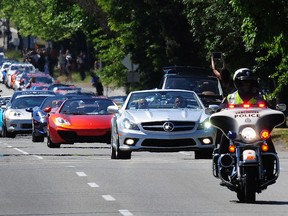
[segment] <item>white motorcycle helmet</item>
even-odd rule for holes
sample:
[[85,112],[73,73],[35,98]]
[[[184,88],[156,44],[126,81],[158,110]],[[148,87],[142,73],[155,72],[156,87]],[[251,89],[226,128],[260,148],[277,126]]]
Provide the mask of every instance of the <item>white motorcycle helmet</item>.
[[234,72],[233,80],[235,88],[237,89],[240,95],[255,94],[257,93],[258,88],[258,84],[257,79],[253,74],[251,70],[247,68],[241,68],[237,70],[236,70],[235,74]]

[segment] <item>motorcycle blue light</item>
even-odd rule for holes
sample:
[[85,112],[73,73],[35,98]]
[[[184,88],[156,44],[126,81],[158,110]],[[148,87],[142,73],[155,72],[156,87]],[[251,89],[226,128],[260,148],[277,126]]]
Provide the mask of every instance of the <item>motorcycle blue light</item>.
[[229,131],[227,134],[228,138],[232,140],[234,140],[236,138],[237,134],[235,132]]

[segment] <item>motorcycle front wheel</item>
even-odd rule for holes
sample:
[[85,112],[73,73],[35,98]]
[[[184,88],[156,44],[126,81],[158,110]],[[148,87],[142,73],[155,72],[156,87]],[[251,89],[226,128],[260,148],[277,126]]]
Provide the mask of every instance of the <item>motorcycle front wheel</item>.
[[238,198],[240,202],[250,203],[254,203],[256,199],[256,184],[257,180],[256,175],[257,171],[256,171],[255,167],[245,167],[244,170],[244,177],[242,178],[242,182],[240,183],[240,187],[238,191],[237,192],[237,198]]

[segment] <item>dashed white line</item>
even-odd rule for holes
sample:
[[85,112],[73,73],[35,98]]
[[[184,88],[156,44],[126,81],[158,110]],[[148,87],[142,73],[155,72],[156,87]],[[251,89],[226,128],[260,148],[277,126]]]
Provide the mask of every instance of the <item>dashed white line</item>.
[[133,216],[133,214],[127,210],[119,210],[120,213],[124,216]]
[[35,157],[39,159],[43,159],[43,157],[36,155],[32,155]]
[[76,172],[76,173],[79,177],[83,177],[88,176],[83,172]]
[[[30,154],[18,148],[13,148],[16,150],[24,154],[24,155],[28,155]],[[39,159],[43,159],[43,157],[36,155],[32,155],[35,157]],[[9,148],[13,146],[8,146]]]
[[30,154],[20,149],[16,148],[13,148],[16,150],[26,155]]
[[107,201],[115,201],[115,198],[110,195],[102,195],[103,198]]
[[89,182],[91,183],[87,183],[90,187],[94,188],[95,187],[99,187],[99,185],[98,185],[94,182]]

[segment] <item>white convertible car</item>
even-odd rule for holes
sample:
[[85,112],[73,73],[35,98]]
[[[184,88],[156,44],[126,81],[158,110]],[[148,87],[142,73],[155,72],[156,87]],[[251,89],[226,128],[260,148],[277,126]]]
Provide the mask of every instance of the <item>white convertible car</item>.
[[212,127],[209,122],[209,117],[213,110],[205,107],[195,92],[186,90],[166,89],[156,89],[154,90],[144,90],[131,92],[120,110],[117,106],[112,106],[108,107],[108,111],[115,114],[112,120],[111,149],[111,159],[131,159],[131,151],[165,152],[170,151],[174,152],[181,151],[195,151],[195,159],[206,158],[211,158],[213,149],[215,144],[216,133],[216,129]]

